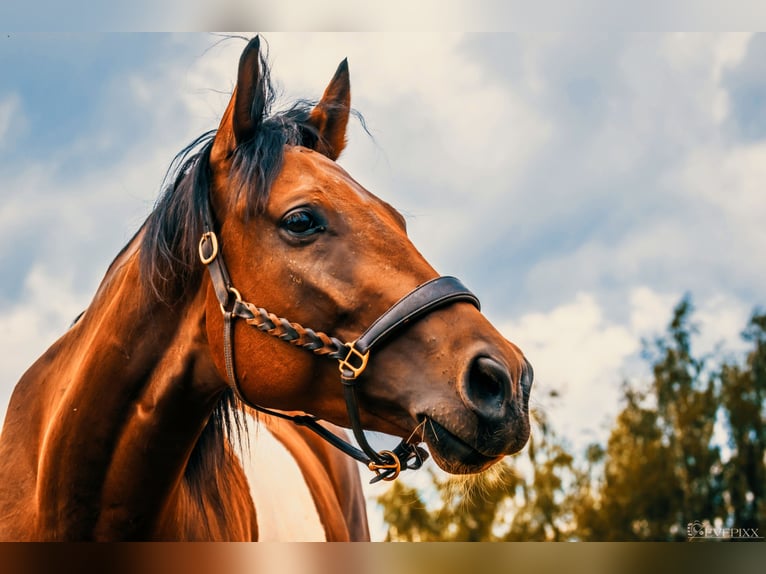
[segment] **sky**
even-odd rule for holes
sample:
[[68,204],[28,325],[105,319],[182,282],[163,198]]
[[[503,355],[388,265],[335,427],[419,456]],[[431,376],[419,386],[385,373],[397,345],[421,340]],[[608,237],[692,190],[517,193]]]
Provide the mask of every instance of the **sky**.
[[[348,148],[338,162],[363,185],[404,213],[412,241],[441,274],[459,276],[481,299],[486,316],[525,351],[535,368],[534,407],[545,412],[558,433],[579,450],[593,440],[605,441],[617,411],[622,380],[646,381],[649,369],[641,358],[642,341],[661,335],[680,297],[690,293],[696,308],[695,350],[740,356],[744,347],[738,336],[755,307],[766,305],[766,193],[766,34],[589,33],[266,33],[274,79],[283,89],[285,103],[296,97],[318,98],[341,60],[349,57],[353,106],[363,114],[372,138],[356,123],[351,124]],[[150,212],[172,156],[198,135],[217,126],[233,86],[243,41],[206,34],[3,34],[0,38],[0,264],[0,417],[18,378],[88,304],[108,265]]]

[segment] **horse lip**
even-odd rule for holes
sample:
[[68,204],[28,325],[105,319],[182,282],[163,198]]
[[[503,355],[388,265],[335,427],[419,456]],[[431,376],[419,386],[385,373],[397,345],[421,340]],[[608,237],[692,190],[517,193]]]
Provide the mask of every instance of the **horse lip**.
[[[468,472],[476,472],[489,466],[498,460],[502,456],[494,455],[486,455],[468,444],[430,417],[424,417],[423,421],[424,427],[424,438],[436,460],[442,459],[457,472],[463,473]],[[444,469],[452,472],[450,469]]]

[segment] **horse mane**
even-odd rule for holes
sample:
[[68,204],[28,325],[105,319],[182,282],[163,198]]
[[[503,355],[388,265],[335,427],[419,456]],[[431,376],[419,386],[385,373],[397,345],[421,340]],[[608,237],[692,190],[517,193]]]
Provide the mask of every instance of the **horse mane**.
[[[197,245],[203,230],[203,213],[209,209],[212,175],[210,155],[217,130],[212,130],[198,137],[176,155],[166,175],[160,196],[145,224],[145,231],[141,241],[141,274],[144,291],[170,304],[177,302],[203,269],[198,257]],[[233,184],[229,197],[230,204],[235,204],[244,194],[246,216],[253,216],[265,209],[271,187],[282,167],[285,146],[303,145],[315,130],[307,121],[312,105],[309,101],[298,101],[289,109],[266,119],[260,129],[252,139],[238,145],[233,152],[229,179]]]
[[[183,300],[185,294],[190,292],[189,286],[199,284],[204,268],[199,258],[197,246],[203,230],[203,213],[209,209],[211,213],[212,173],[210,157],[217,130],[211,130],[199,136],[177,154],[172,161],[161,186],[162,190],[153,210],[144,223],[140,246],[141,289],[146,297],[158,299],[172,306]],[[318,131],[307,121],[316,102],[299,100],[286,110],[271,115],[271,108],[276,98],[265,57],[261,56],[261,68],[264,81],[260,83],[264,105],[264,117],[253,138],[238,144],[231,154],[230,189],[229,201],[233,206],[244,194],[247,218],[264,210],[274,181],[281,170],[286,146],[303,145],[314,147],[319,140]],[[212,413],[190,456],[185,475],[191,493],[201,505],[204,492],[211,493],[205,487],[205,482],[217,476],[226,455],[226,440],[242,449],[242,431],[245,426],[244,407],[228,388]]]

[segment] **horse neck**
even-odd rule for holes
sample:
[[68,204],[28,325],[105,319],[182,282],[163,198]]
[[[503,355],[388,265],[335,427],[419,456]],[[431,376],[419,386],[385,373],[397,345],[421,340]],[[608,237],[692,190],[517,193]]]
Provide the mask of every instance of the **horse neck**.
[[176,496],[191,452],[225,386],[211,361],[204,328],[205,289],[198,285],[181,303],[171,306],[143,293],[140,283],[138,250],[134,247],[122,254],[110,269],[91,306],[73,328],[53,347],[43,373],[36,372],[36,379],[56,380],[48,389],[48,405],[38,462],[37,499],[40,511],[38,524],[44,537],[80,539],[119,539],[149,537],[172,497]]

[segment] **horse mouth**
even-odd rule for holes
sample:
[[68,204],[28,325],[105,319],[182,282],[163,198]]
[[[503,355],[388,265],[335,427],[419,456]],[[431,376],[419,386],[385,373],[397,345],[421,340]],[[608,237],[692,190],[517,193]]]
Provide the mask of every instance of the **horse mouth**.
[[487,456],[466,443],[430,417],[425,417],[423,422],[424,430],[423,437],[435,461],[440,468],[452,474],[471,474],[481,472],[500,460],[504,456]]

